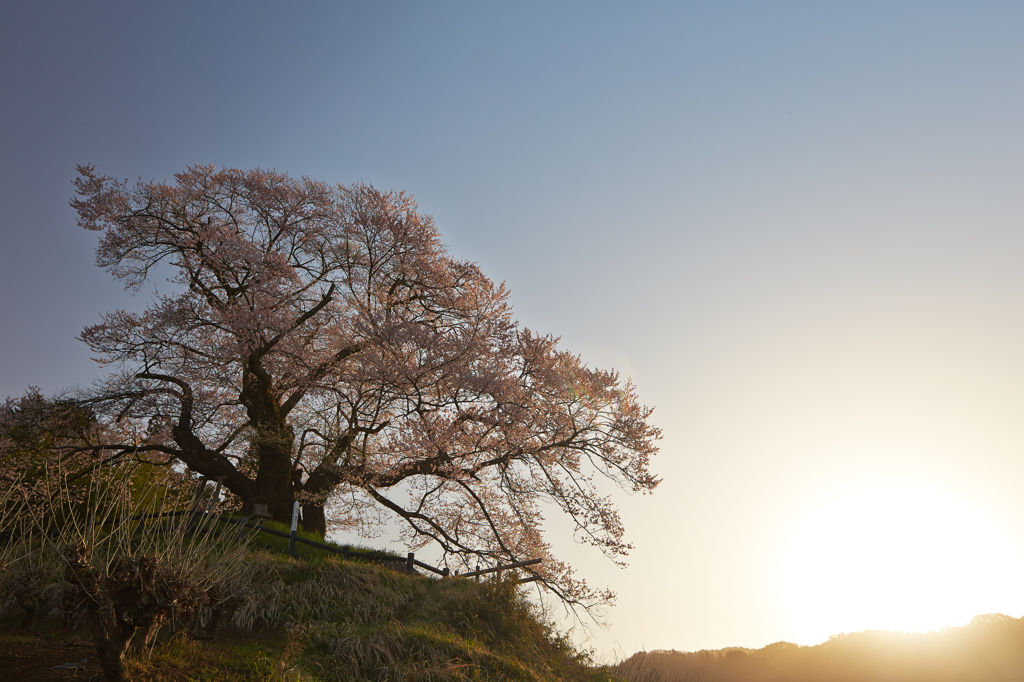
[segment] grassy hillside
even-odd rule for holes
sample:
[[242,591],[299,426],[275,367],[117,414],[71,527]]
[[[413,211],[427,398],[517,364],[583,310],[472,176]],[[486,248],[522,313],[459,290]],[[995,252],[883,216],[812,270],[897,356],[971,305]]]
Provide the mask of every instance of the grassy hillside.
[[693,652],[659,651],[638,653],[617,667],[617,672],[632,682],[818,682],[860,682],[882,680],[889,682],[984,682],[1024,680],[1024,620],[998,614],[975,617],[969,625],[928,633],[906,633],[882,631],[868,631],[837,636],[820,645],[806,646],[780,642],[756,650],[740,648]]
[[[517,586],[509,581],[476,581],[453,578],[440,579],[402,574],[380,565],[332,559],[299,561],[257,549],[249,554],[253,570],[243,594],[229,605],[211,639],[190,638],[183,623],[171,621],[163,628],[151,653],[131,651],[127,669],[135,680],[305,680],[337,681],[346,680],[607,680],[609,673],[588,667],[588,659],[538,617]],[[72,673],[52,670],[52,666],[92,657],[89,631],[83,622],[72,627],[60,619],[58,597],[52,597],[47,617],[41,619],[32,633],[21,631],[16,604],[8,603],[0,649],[0,668],[21,679],[66,679]],[[92,659],[76,677],[86,679],[100,670]],[[195,632],[205,632],[201,623],[190,628]]]

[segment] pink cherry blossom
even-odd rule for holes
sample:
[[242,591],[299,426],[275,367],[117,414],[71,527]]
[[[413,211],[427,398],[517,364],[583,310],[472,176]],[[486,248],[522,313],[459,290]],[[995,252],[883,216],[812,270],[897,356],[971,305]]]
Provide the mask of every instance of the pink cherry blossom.
[[388,516],[401,522],[412,546],[436,542],[454,567],[541,557],[543,585],[568,602],[589,607],[612,597],[573,578],[571,567],[554,559],[544,538],[542,509],[558,509],[572,519],[578,538],[620,562],[628,551],[619,514],[604,488],[610,485],[646,494],[659,484],[648,468],[661,432],[648,423],[652,410],[640,404],[633,385],[613,372],[590,368],[577,356],[560,349],[556,338],[534,333],[515,322],[504,285],[494,285],[475,264],[454,259],[445,249],[431,217],[419,213],[411,196],[364,185],[335,186],[274,171],[189,167],[171,183],[119,182],[82,165],[73,202],[81,227],[101,232],[96,261],[131,288],[141,290],[161,263],[174,271],[175,293],[157,296],[142,314],[112,311],[80,336],[111,373],[84,401],[108,434],[140,434],[129,441],[103,443],[108,452],[171,458],[206,479],[219,479],[247,510],[264,503],[277,520],[287,520],[294,500],[301,502],[303,527],[323,533],[338,525],[370,529]]

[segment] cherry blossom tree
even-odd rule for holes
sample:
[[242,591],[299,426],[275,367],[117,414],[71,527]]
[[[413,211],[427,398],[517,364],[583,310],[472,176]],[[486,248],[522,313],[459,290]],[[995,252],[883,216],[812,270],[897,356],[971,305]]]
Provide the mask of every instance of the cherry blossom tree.
[[104,444],[107,452],[179,462],[203,478],[220,480],[247,511],[263,503],[276,520],[288,521],[293,501],[300,501],[303,528],[324,534],[329,527],[371,525],[389,517],[399,520],[414,547],[435,541],[454,565],[543,557],[543,582],[567,602],[587,604],[609,597],[574,580],[570,568],[552,557],[542,532],[542,508],[558,508],[572,520],[578,537],[620,562],[628,550],[620,518],[603,485],[647,493],[659,483],[648,469],[660,434],[631,384],[612,371],[592,369],[550,337],[536,334],[514,321],[504,285],[495,285],[473,264],[449,256],[430,217],[419,213],[410,195],[361,185],[335,186],[274,171],[189,167],[171,183],[119,181],[80,165],[73,204],[81,227],[101,233],[96,262],[135,291],[151,283],[157,273],[171,272],[172,293],[153,294],[152,303],[141,315],[117,309],[83,331],[81,338],[112,372],[82,403],[123,432],[139,434],[128,442]]

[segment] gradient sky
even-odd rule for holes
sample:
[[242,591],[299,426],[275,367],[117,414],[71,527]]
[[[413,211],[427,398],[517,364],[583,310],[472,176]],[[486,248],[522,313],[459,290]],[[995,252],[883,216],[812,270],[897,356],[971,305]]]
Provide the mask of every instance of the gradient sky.
[[[652,497],[620,497],[629,537],[636,546],[625,572],[568,541],[554,522],[557,545],[590,582],[617,590],[620,602],[589,642],[604,656],[656,648],[758,647],[781,639],[813,644],[833,633],[875,627],[959,625],[980,612],[1024,616],[1024,495],[1024,125],[1024,5],[1017,3],[472,3],[35,3],[0,4],[0,396],[90,382],[98,373],[76,335],[106,309],[144,306],[93,264],[96,235],[76,228],[68,201],[79,162],[121,178],[165,179],[191,163],[273,168],[338,183],[359,181],[410,191],[436,220],[451,251],[509,285],[517,316],[526,327],[560,335],[566,348],[632,376],[666,435],[654,467],[665,481]],[[905,609],[935,606],[931,621],[912,622],[875,608],[916,593]]]

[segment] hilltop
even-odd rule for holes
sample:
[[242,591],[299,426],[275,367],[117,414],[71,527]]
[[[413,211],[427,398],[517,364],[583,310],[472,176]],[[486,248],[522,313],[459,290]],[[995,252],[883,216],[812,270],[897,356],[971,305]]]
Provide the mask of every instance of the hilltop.
[[[252,682],[276,680],[331,681],[392,680],[451,680],[594,681],[611,679],[607,672],[588,666],[589,658],[543,620],[513,580],[474,580],[407,575],[378,564],[330,559],[297,560],[258,549],[248,556],[253,565],[251,584],[225,614],[219,628],[195,627],[172,621],[164,627],[149,655],[134,647],[126,663],[132,680],[165,682],[191,680],[214,682],[242,679]],[[0,642],[0,668],[21,679],[60,680],[72,677],[72,670],[53,670],[54,665],[90,659],[74,676],[85,680],[99,672],[88,626],[63,622],[54,602],[33,633],[22,631],[16,606],[8,600]]]

